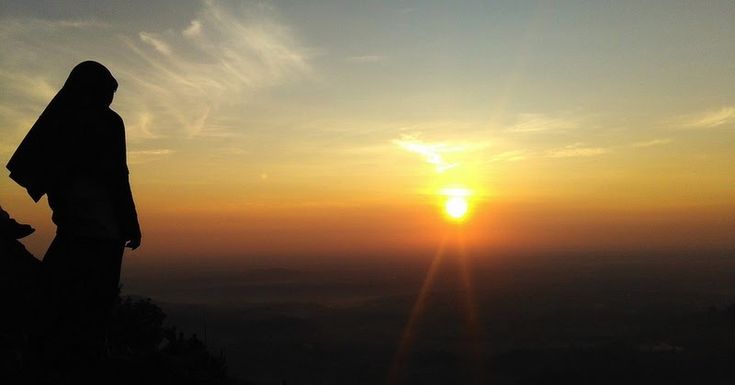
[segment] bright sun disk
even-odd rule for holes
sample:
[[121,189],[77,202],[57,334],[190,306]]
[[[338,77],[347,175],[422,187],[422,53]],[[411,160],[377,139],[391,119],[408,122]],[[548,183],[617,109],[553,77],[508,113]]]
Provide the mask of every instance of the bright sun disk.
[[463,188],[445,188],[440,190],[440,194],[446,197],[444,201],[444,212],[448,218],[455,221],[459,221],[463,219],[467,216],[469,209],[469,203],[468,198],[471,194],[470,190]]
[[445,203],[445,211],[449,217],[455,219],[459,219],[463,218],[466,214],[468,210],[468,203],[465,197],[454,196],[447,199]]

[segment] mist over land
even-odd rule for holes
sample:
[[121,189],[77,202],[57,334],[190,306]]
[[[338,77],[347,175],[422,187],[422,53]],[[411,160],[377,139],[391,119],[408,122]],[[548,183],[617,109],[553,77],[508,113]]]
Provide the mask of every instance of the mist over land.
[[[727,252],[623,254],[581,253],[569,255],[514,255],[471,257],[464,266],[460,254],[448,252],[441,261],[415,328],[409,352],[401,361],[401,378],[409,383],[433,384],[462,383],[572,383],[691,383],[705,378],[716,384],[731,379],[725,369],[734,362],[728,343],[735,333],[732,305],[735,301],[735,262],[732,251]],[[206,339],[211,347],[224,350],[231,373],[259,384],[293,383],[316,384],[384,384],[396,360],[396,353],[432,260],[376,258],[375,262],[340,262],[242,267],[202,265],[185,270],[127,271],[123,292],[153,297],[169,315],[169,321]],[[462,272],[469,272],[471,285],[466,287]]]

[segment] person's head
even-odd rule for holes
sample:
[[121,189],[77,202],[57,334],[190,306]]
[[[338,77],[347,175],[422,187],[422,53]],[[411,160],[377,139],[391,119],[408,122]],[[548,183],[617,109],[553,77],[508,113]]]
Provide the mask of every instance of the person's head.
[[118,83],[107,68],[98,62],[92,61],[84,61],[73,68],[62,89],[65,92],[77,103],[89,106],[109,106],[112,102],[114,94],[118,87]]

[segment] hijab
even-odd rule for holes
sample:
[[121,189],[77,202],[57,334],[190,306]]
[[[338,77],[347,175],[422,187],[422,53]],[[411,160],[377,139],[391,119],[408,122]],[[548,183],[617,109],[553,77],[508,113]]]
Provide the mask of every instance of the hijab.
[[123,131],[122,121],[109,107],[118,84],[108,69],[98,62],[86,61],[75,66],[61,89],[47,106],[21,143],[7,165],[12,179],[25,188],[34,201],[38,202],[40,198],[82,163],[92,164],[96,161],[92,154],[101,150],[95,148],[94,139],[87,135],[91,126],[106,126],[118,124]]

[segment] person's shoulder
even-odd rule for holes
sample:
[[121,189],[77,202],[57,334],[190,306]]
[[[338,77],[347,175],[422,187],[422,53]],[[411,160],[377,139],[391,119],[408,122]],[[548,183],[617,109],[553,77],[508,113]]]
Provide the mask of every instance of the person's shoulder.
[[110,108],[107,108],[107,113],[110,119],[115,121],[115,122],[120,124],[124,124],[123,121],[122,117],[116,112]]
[[112,126],[121,130],[124,130],[124,122],[121,116],[116,112],[110,108],[105,109],[105,119],[107,120],[108,124]]

